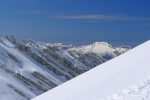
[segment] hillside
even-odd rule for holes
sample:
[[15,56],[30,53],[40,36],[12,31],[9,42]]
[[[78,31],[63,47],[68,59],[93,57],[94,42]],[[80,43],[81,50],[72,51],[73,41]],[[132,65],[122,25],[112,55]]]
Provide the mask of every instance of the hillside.
[[150,92],[149,90],[150,84],[148,76],[150,76],[150,53],[149,55],[150,47],[150,41],[148,41],[144,43],[125,53],[105,63],[100,65],[85,73],[61,85],[31,100],[50,100],[48,99],[57,100],[149,100],[150,96]]

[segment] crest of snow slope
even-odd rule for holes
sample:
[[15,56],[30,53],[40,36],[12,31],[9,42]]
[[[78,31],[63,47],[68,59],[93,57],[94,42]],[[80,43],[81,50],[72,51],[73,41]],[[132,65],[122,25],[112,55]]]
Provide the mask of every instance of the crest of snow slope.
[[[98,66],[87,72],[63,84],[39,96],[33,99],[34,100],[50,100],[48,99],[57,100],[100,100],[109,96],[117,92],[118,91],[128,88],[133,85],[143,80],[143,82],[145,78],[150,75],[150,53],[149,55],[150,47],[150,41],[147,41],[139,46],[125,53],[120,56],[113,59],[103,64]],[[130,100],[128,99],[122,98],[124,99],[118,99],[121,100]],[[113,99],[113,98],[109,100],[119,100],[117,99]],[[138,100],[136,99],[131,99],[134,100]],[[139,99],[142,100],[144,99]]]

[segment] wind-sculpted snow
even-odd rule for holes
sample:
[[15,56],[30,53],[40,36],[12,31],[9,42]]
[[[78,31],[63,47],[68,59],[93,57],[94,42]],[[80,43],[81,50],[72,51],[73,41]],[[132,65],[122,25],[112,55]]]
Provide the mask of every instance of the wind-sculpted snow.
[[[0,38],[0,96],[0,100],[27,100],[37,96],[63,83],[77,76],[106,61],[127,51],[130,48],[122,47],[110,47],[105,49],[105,53],[106,54],[101,54],[104,56],[97,55],[96,53],[92,52],[90,52],[82,53],[73,49],[78,48],[80,47],[75,47],[71,45],[64,45],[60,43],[48,43],[38,42],[31,40],[17,40],[12,36],[7,36],[4,38]],[[117,52],[122,52],[115,55],[116,56],[108,55],[111,53],[106,53],[106,52],[110,52],[109,48],[113,48],[113,54],[115,50]],[[99,51],[103,51],[99,46]]]

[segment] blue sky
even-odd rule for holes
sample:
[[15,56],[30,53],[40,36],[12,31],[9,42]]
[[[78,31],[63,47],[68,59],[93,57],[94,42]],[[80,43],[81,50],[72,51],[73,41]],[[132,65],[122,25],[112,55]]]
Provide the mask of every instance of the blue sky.
[[150,39],[150,6],[149,8],[150,0],[0,0],[0,36],[4,36],[8,34],[14,35],[18,38],[23,39],[34,39],[39,41],[54,42],[61,42],[69,44],[84,44],[91,43],[97,41],[106,41],[117,44],[122,44],[137,45],[145,41]]

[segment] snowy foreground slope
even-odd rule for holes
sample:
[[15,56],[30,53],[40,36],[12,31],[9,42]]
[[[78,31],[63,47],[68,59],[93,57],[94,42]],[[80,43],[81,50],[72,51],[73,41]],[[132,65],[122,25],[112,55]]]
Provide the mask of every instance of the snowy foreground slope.
[[[16,39],[12,36],[7,36],[3,38],[0,38],[0,100],[29,100],[55,87],[81,74],[100,64],[101,64],[129,50],[129,48],[127,47],[112,46],[112,45],[105,42],[98,42],[90,45],[78,46],[68,45],[64,45],[60,43],[47,43],[39,42],[32,40],[18,40]],[[87,52],[83,52],[86,50],[83,48],[86,48]],[[82,52],[81,50],[82,47]]]
[[150,48],[150,41],[147,41],[139,46],[111,60],[103,64],[98,66],[87,72],[63,84],[39,96],[33,99],[34,100],[84,100],[149,100],[150,98],[150,82],[149,78],[145,78],[150,75],[150,52],[149,54]]

